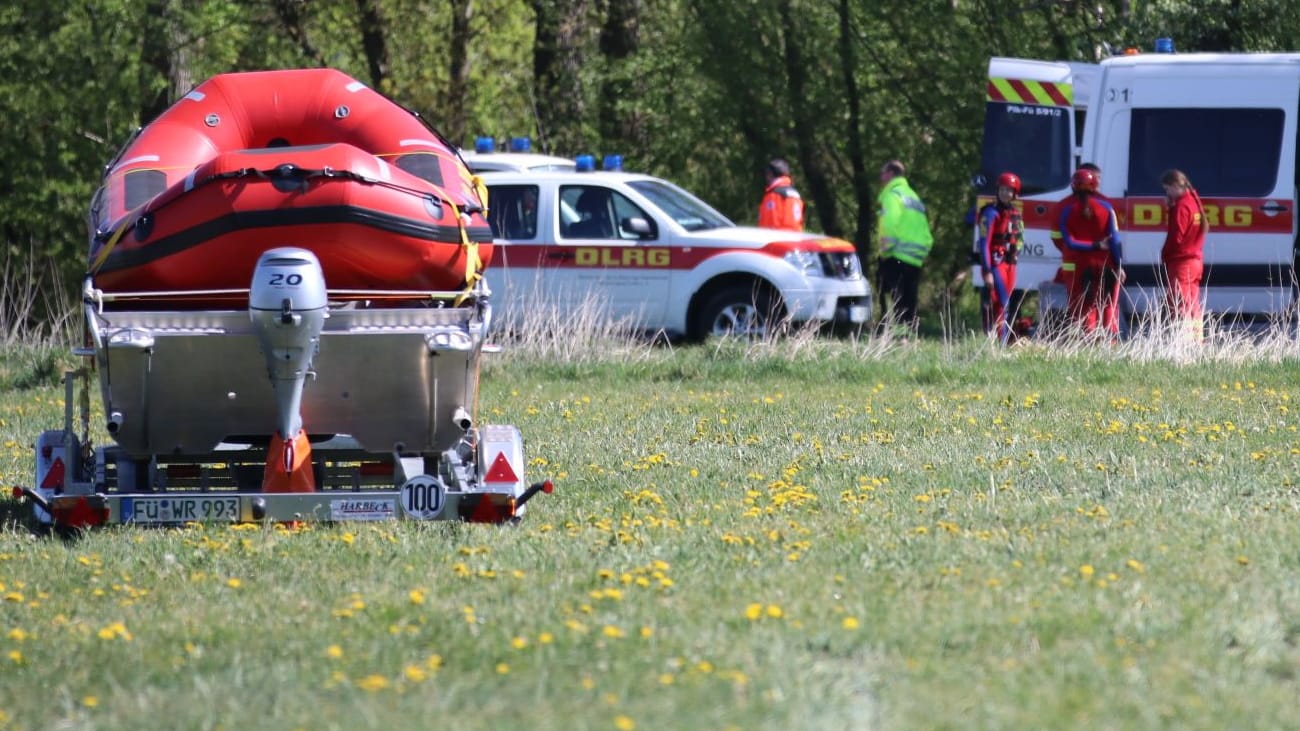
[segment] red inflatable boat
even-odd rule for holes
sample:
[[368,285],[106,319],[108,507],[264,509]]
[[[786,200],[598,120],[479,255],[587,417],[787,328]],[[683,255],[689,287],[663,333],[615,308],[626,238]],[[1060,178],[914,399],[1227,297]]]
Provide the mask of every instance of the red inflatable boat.
[[247,289],[258,257],[269,248],[288,246],[305,248],[318,255],[329,290],[455,291],[472,285],[490,258],[492,235],[485,216],[486,193],[475,182],[452,146],[414,114],[344,74],[329,68],[225,74],[213,77],[190,92],[137,134],[109,166],[91,208],[90,272],[97,288],[107,292],[177,292]]

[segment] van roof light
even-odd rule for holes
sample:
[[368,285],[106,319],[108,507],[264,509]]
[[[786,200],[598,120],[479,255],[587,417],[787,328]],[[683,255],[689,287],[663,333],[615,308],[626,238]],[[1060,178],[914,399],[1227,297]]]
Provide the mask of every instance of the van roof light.
[[1166,53],[1170,54],[1175,53],[1174,43],[1172,37],[1160,37],[1155,40],[1155,52],[1160,53]]
[[585,154],[579,155],[575,158],[575,169],[579,172],[584,172],[593,171],[595,168],[594,157],[589,154]]
[[511,152],[522,153],[531,152],[531,139],[527,136],[519,136],[510,138],[510,148]]
[[476,138],[474,148],[476,153],[486,153],[494,151],[495,147],[495,141],[493,137],[487,136],[480,136]]

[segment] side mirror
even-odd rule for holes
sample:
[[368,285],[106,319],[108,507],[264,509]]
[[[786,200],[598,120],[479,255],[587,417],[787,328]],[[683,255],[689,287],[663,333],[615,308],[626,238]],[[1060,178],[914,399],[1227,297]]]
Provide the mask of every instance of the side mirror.
[[620,226],[623,231],[635,234],[642,239],[650,239],[655,238],[656,234],[654,228],[650,222],[644,218],[640,217],[628,217],[621,220]]

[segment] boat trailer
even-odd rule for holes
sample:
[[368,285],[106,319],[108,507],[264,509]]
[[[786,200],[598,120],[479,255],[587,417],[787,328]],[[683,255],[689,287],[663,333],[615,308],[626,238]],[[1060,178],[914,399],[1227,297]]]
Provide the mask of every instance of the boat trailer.
[[[64,428],[41,432],[35,443],[35,484],[13,490],[32,504],[38,527],[65,531],[112,525],[161,526],[206,523],[456,520],[499,524],[519,521],[534,495],[552,492],[551,480],[526,483],[522,434],[511,425],[479,425],[474,422],[479,367],[491,318],[490,293],[481,281],[469,292],[329,291],[315,255],[304,249],[278,247],[262,254],[248,290],[112,293],[97,290],[89,276],[82,291],[87,344],[73,352],[90,362],[65,376]],[[96,448],[90,435],[92,374],[97,372],[104,410],[104,428],[113,442]],[[186,300],[205,303],[201,308],[185,307]],[[229,301],[229,309],[210,304]]]

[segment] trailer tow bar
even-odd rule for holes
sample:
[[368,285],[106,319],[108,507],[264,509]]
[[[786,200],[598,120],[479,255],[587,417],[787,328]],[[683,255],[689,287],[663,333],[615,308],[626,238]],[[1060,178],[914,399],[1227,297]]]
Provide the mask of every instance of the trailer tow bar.
[[520,496],[516,501],[516,509],[523,506],[539,492],[547,494],[552,494],[554,487],[552,481],[548,479],[541,482],[535,483],[529,486]]

